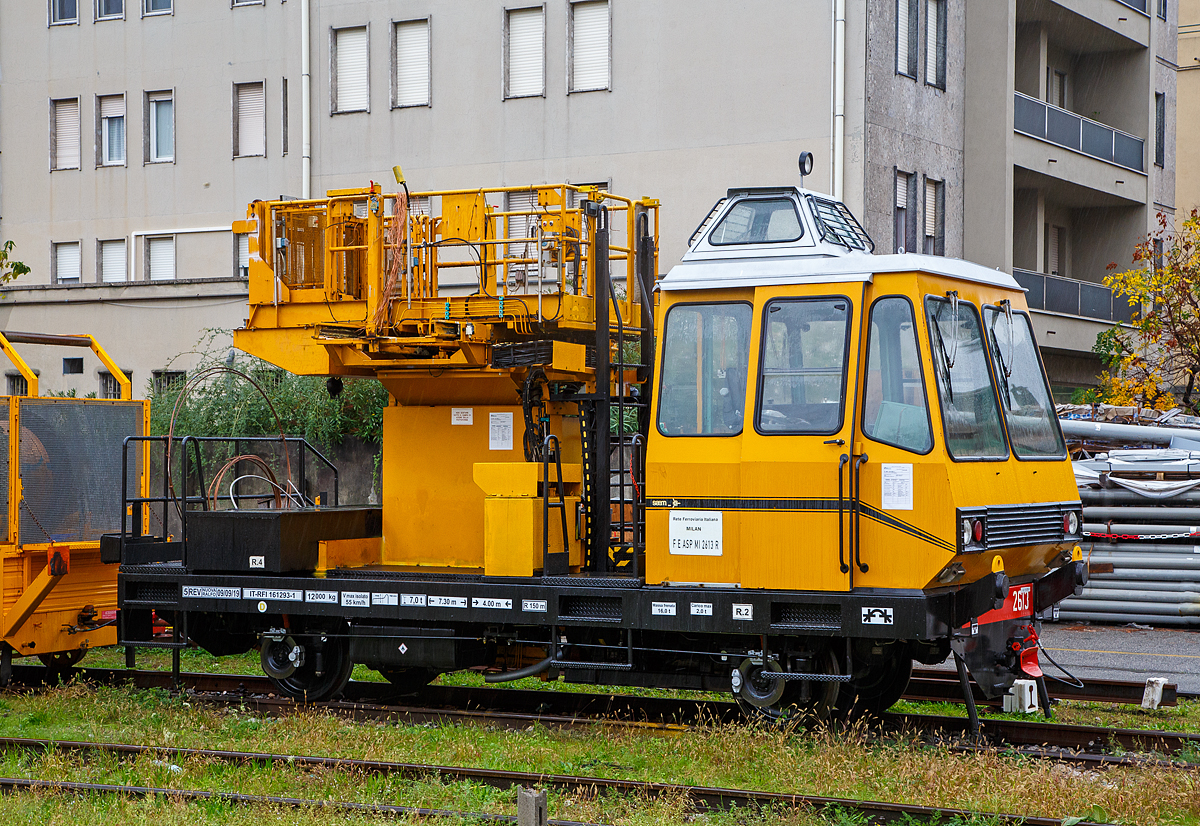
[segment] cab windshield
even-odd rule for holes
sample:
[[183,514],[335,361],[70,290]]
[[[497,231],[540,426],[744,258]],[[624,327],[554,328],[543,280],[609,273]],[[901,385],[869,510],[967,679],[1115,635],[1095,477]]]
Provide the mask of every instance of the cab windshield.
[[983,312],[999,394],[1006,419],[1009,438],[1014,454],[1022,458],[1061,457],[1065,455],[1065,447],[1055,417],[1054,405],[1039,360],[1029,318],[1025,313],[1007,312],[1002,308],[988,307]]
[[947,449],[954,459],[986,459],[1007,458],[1007,451],[996,398],[989,375],[986,352],[977,309],[967,301],[927,297],[926,306],[930,344],[940,402]]

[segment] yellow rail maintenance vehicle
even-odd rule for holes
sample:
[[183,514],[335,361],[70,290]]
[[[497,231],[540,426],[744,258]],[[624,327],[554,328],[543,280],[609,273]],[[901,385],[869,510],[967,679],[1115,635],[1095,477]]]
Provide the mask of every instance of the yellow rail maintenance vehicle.
[[[0,456],[0,564],[0,686],[10,682],[13,657],[36,656],[52,669],[63,671],[83,658],[89,648],[117,643],[117,571],[101,561],[101,535],[121,528],[121,485],[124,476],[134,493],[145,490],[147,468],[138,462],[122,468],[122,444],[125,437],[145,434],[149,423],[149,402],[132,400],[130,380],[92,336],[0,332],[0,349],[21,374],[25,394],[0,397],[0,424],[5,447]],[[39,395],[38,378],[14,345],[37,345],[86,349],[94,353],[120,391],[116,400]]]
[[[222,653],[259,647],[264,669],[286,693],[314,700],[340,691],[354,663],[365,663],[412,690],[445,671],[486,666],[490,682],[553,673],[577,682],[731,691],[749,712],[773,718],[885,709],[902,694],[914,659],[933,664],[954,655],[965,688],[970,673],[989,697],[1002,693],[1021,675],[1038,680],[1038,619],[1087,579],[1078,549],[1081,507],[1020,288],[1011,276],[958,260],[922,255],[873,255],[870,238],[843,204],[795,187],[730,190],[695,233],[681,264],[657,278],[658,202],[565,185],[386,195],[374,185],[308,201],[255,202],[234,231],[251,233],[250,312],[235,344],[285,369],[313,376],[379,378],[391,396],[383,418],[382,507],[191,512],[177,558],[144,565],[127,556],[120,581],[124,644],[145,642],[152,608],[182,617],[189,636]],[[122,537],[123,554],[157,539]]]

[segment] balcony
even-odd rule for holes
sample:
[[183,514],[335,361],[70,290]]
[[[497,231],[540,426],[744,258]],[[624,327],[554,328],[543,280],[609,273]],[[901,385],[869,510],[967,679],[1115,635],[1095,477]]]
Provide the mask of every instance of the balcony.
[[1104,285],[1070,279],[1015,268],[1013,274],[1018,283],[1027,290],[1026,299],[1030,309],[1042,310],[1110,322],[1128,322],[1132,321],[1133,309],[1124,297],[1114,297],[1112,290]]
[[1144,141],[1134,136],[1031,97],[1020,92],[1015,92],[1014,131],[1144,174]]
[[1119,2],[1144,14],[1148,14],[1147,5],[1147,0],[1116,0]]

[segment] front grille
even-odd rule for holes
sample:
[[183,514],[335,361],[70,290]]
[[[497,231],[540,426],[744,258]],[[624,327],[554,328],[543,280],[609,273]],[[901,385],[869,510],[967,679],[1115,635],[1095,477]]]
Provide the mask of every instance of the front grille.
[[776,628],[800,630],[841,630],[841,613],[839,604],[787,604],[775,603],[772,607],[772,627]]
[[622,601],[619,597],[579,596],[561,596],[559,610],[559,620],[576,620],[614,622],[620,622],[622,615]]
[[166,583],[158,582],[135,581],[127,583],[125,602],[147,603],[161,605],[166,604],[173,605],[178,602],[178,584],[171,582]]
[[1040,544],[1051,544],[1063,541],[1063,523],[1064,505],[1057,503],[993,506],[986,509],[986,547],[990,549]]

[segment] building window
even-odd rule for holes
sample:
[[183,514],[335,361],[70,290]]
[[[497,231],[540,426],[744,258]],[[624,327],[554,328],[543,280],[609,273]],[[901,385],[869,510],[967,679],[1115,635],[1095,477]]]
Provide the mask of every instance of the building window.
[[[121,386],[118,380],[111,372],[105,370],[99,372],[99,392],[98,397],[102,399],[121,399]],[[133,375],[131,371],[127,370],[122,370],[127,378],[132,382]]]
[[180,387],[186,380],[186,371],[160,370],[156,370],[152,372],[152,389],[154,394],[159,395]]
[[431,105],[431,80],[430,23],[429,19],[396,22],[393,29],[392,57],[393,61],[393,108]]
[[28,396],[28,381],[24,376],[18,373],[6,373],[7,385],[7,396]]
[[51,101],[51,170],[80,169],[80,119],[79,98]]
[[231,5],[235,7],[239,6],[260,5],[264,5],[264,0],[232,0]]
[[281,79],[281,139],[282,143],[281,154],[286,157],[289,148],[288,143],[288,80],[286,77]]
[[916,247],[916,222],[915,209],[917,202],[916,184],[917,176],[912,173],[897,171],[895,175],[894,240],[894,252],[902,254],[908,251],[914,251]]
[[125,100],[123,94],[98,97],[98,111],[100,134],[97,143],[99,154],[97,166],[124,165],[126,157]]
[[127,278],[127,265],[126,242],[123,238],[113,240],[102,240],[98,243],[99,281],[103,283],[112,283],[125,282]]
[[334,76],[331,80],[332,104],[333,113],[369,111],[368,30],[366,26],[332,30],[332,43],[333,57],[331,64]]
[[1163,20],[1167,20],[1167,0],[1158,0],[1157,5],[1157,16]]
[[164,236],[146,238],[146,269],[149,281],[161,281],[172,280],[176,277],[175,266],[175,236]]
[[505,14],[504,41],[504,98],[543,96],[545,92],[545,14],[543,6],[532,8],[508,10]]
[[1068,83],[1068,77],[1066,73],[1048,67],[1047,90],[1047,99],[1050,104],[1063,109],[1067,109]]
[[241,278],[245,279],[249,277],[249,235],[244,233],[235,235],[235,277]]
[[123,19],[124,15],[124,0],[97,0],[96,5],[96,16],[97,20],[110,19]]
[[51,25],[57,24],[78,23],[78,7],[77,0],[50,0],[50,21]]
[[145,159],[146,163],[169,162],[174,161],[174,122],[173,93],[168,91],[150,93],[146,94],[146,155]]
[[83,372],[83,357],[73,357],[71,358],[63,358],[63,375],[81,375]]
[[1050,275],[1063,277],[1067,276],[1065,265],[1066,260],[1067,230],[1063,227],[1047,224],[1046,228],[1045,251],[1045,262],[1044,271]]
[[79,242],[64,242],[52,244],[52,265],[55,283],[64,284],[77,284],[81,282],[81,254]]
[[897,0],[896,55],[896,73],[916,79],[917,75],[919,0]]
[[143,16],[148,15],[168,13],[172,12],[172,0],[143,0]]
[[233,119],[233,137],[234,157],[265,157],[266,130],[265,123],[265,82],[234,84]]
[[1155,166],[1165,167],[1166,119],[1165,93],[1155,93]]
[[946,0],[926,0],[926,40],[925,63],[925,84],[941,89],[945,89],[946,81],[946,41],[947,35]]
[[570,19],[568,28],[569,70],[568,92],[576,92],[611,89],[611,27],[610,8],[608,0],[581,0],[571,4],[569,8]]
[[925,182],[924,213],[924,235],[923,252],[928,255],[944,255],[944,229],[945,225],[944,182],[926,178]]

